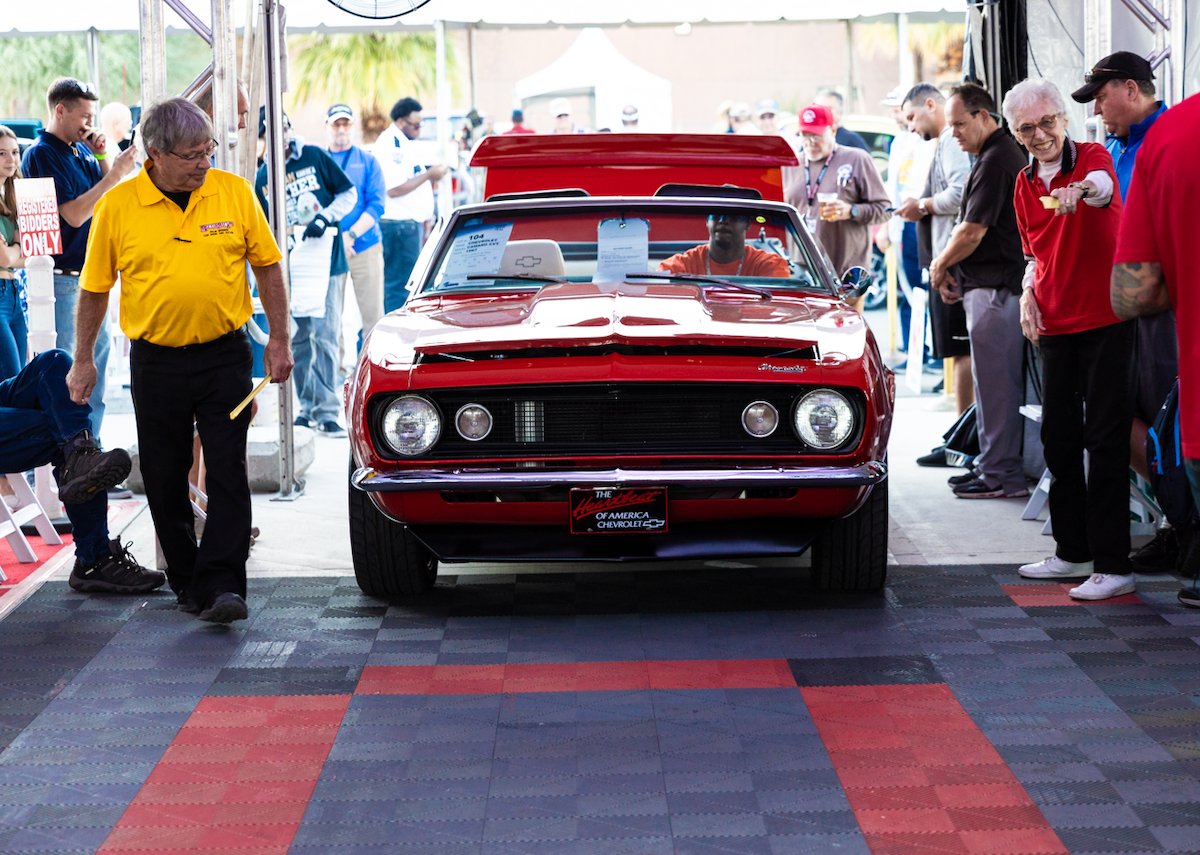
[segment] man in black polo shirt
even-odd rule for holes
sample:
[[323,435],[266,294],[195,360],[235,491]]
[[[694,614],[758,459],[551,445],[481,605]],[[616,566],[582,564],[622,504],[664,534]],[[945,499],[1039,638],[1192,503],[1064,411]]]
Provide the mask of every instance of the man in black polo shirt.
[[[79,289],[79,273],[83,266],[93,209],[100,197],[135,168],[134,146],[120,152],[114,144],[111,153],[104,135],[96,128],[98,95],[92,87],[73,78],[60,78],[50,85],[47,94],[49,117],[46,127],[38,132],[38,138],[21,159],[23,176],[53,178],[56,188],[62,238],[62,253],[53,256],[54,278],[56,346],[71,354],[75,346],[75,315]],[[98,436],[104,413],[105,377],[109,351],[107,322],[96,340],[95,356],[98,378],[89,400],[92,411],[90,422],[92,436]]]
[[1023,151],[1010,134],[999,125],[995,104],[988,91],[972,83],[955,87],[946,105],[947,122],[962,150],[977,157],[963,189],[959,217],[948,244],[930,265],[930,279],[946,303],[964,302],[971,352],[980,447],[974,471],[948,479],[957,497],[971,499],[1028,496],[1021,449],[1023,426],[1019,408],[1023,402],[1023,338],[1020,326],[1019,306],[1025,262],[1013,204],[1015,181],[1027,162]]

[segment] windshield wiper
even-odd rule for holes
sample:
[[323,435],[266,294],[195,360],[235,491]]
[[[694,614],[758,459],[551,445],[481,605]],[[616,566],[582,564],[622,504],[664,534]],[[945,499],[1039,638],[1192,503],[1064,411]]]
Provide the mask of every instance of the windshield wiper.
[[717,277],[697,274],[664,272],[632,272],[624,275],[628,279],[635,279],[642,278],[676,280],[718,285],[730,289],[754,294],[763,300],[772,300],[772,294],[768,290]]
[[569,280],[565,278],[539,274],[529,273],[513,273],[511,274],[470,274],[466,277],[468,281],[477,280],[485,280],[508,279],[537,282],[544,282],[560,284],[569,284]]

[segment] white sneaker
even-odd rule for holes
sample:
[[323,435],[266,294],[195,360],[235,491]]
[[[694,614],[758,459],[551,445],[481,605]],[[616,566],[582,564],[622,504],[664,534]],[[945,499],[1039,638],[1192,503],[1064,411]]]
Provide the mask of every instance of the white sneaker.
[[1101,600],[1132,593],[1136,589],[1133,575],[1116,575],[1095,573],[1089,579],[1077,587],[1070,589],[1069,594],[1072,598],[1082,600]]
[[1037,579],[1069,579],[1086,577],[1092,574],[1094,569],[1094,561],[1080,562],[1068,562],[1056,556],[1051,556],[1039,562],[1023,565],[1018,570],[1019,575],[1024,578]]

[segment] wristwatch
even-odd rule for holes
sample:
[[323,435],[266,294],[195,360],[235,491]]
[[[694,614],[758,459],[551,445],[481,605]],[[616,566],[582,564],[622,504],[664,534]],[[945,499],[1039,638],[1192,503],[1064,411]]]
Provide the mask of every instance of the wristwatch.
[[1088,185],[1082,182],[1073,182],[1068,185],[1068,187],[1080,190],[1084,199],[1089,198],[1092,194],[1092,188]]
[[358,233],[352,229],[350,229],[346,232],[352,241],[356,241],[359,237]]
[[922,216],[925,216],[929,214],[927,207],[925,198],[918,199],[918,209]]
[[859,211],[857,204],[852,204],[850,208],[850,213],[849,215],[851,220],[857,219]]

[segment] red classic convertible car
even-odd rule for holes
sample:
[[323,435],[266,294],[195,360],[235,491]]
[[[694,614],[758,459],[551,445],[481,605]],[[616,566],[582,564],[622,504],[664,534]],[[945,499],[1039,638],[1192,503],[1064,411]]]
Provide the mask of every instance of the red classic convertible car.
[[[790,205],[760,197],[780,195],[779,166],[795,162],[785,144],[749,137],[666,137],[672,143],[622,136],[505,138],[494,151],[482,145],[475,159],[488,165],[489,201],[456,210],[436,228],[416,264],[408,303],[375,326],[346,390],[351,440],[350,534],[356,578],[364,592],[384,598],[416,594],[434,585],[439,562],[633,560],[779,555],[798,556],[811,546],[814,581],[825,589],[875,590],[885,583],[887,560],[887,448],[895,384],[861,315],[843,299],[869,282],[863,270],[837,275]],[[715,177],[714,172],[746,187],[659,185],[666,181]],[[571,177],[570,190],[543,189]],[[611,186],[621,195],[596,195]]]

